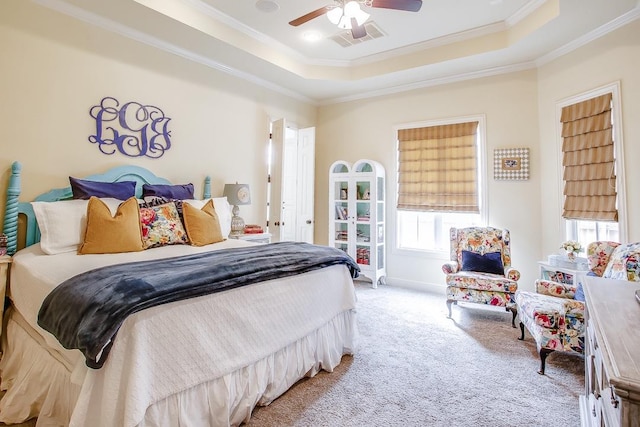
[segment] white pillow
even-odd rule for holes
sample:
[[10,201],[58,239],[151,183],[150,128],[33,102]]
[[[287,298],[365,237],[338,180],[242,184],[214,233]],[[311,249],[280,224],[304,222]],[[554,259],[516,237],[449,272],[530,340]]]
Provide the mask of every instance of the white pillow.
[[[218,214],[222,234],[225,239],[228,237],[231,231],[231,217],[232,219],[231,207],[228,202],[227,197],[219,197],[217,198],[212,198],[217,216]],[[198,209],[202,209],[209,199],[200,200],[194,199],[184,200],[183,201]]]
[[[41,234],[40,245],[43,252],[51,255],[68,252],[75,252],[83,241],[86,228],[86,224],[87,220],[86,215],[88,200],[64,200],[66,201],[46,202],[31,202]],[[114,215],[119,205],[123,201],[111,198],[103,198],[103,200]]]

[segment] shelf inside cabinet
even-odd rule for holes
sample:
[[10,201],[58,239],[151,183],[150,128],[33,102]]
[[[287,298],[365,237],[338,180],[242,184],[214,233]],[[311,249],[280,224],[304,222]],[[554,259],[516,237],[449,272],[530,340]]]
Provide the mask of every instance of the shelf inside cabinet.
[[360,244],[364,243],[368,244],[371,240],[371,231],[370,233],[371,228],[369,224],[358,223],[356,227],[356,242]]
[[361,265],[370,265],[370,250],[368,247],[360,246],[362,245],[357,245],[356,252],[356,262]]
[[357,181],[356,184],[356,188],[357,194],[356,199],[359,201],[369,201],[371,198],[371,194],[370,192],[371,190],[369,181]]
[[344,201],[340,201],[335,203],[334,202],[335,208],[335,213],[334,220],[348,220],[348,214],[349,216],[348,207],[348,202]]

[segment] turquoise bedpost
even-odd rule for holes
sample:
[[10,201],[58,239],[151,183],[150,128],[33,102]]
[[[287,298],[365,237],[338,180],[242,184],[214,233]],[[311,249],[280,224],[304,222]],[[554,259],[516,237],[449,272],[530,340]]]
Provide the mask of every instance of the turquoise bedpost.
[[7,236],[7,252],[9,255],[13,255],[17,249],[18,214],[18,199],[20,195],[20,191],[21,184],[20,180],[21,164],[17,161],[12,164],[12,169],[7,192],[3,229],[3,233]]
[[206,175],[204,183],[203,199],[206,199],[211,198],[211,177]]

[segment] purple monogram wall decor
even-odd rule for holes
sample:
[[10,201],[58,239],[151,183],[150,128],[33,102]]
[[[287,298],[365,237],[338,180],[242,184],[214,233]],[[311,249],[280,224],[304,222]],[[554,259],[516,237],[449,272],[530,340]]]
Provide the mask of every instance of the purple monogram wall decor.
[[171,133],[168,129],[170,118],[166,117],[160,108],[135,102],[128,102],[120,106],[119,101],[112,97],[104,97],[98,105],[93,106],[90,110],[91,117],[95,119],[96,127],[96,135],[90,135],[88,139],[90,143],[97,144],[100,151],[105,154],[110,155],[118,152],[130,157],[141,157],[158,158],[171,148]]

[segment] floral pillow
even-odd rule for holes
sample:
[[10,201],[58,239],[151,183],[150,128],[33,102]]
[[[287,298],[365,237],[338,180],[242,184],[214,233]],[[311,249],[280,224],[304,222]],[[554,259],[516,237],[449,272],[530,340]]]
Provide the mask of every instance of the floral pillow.
[[612,254],[602,277],[620,280],[635,281],[640,281],[640,242],[617,246]]
[[188,244],[189,241],[176,207],[175,203],[171,202],[155,206],[140,206],[140,216],[142,228],[142,238],[145,249],[162,246],[176,244]]

